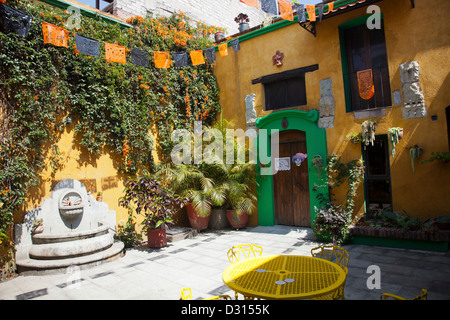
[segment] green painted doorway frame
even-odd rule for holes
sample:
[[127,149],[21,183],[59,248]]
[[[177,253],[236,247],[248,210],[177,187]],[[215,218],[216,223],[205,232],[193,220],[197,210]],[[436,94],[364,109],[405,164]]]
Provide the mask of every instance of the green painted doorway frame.
[[[326,165],[327,151],[326,130],[318,127],[317,123],[319,118],[319,114],[317,110],[312,110],[308,112],[297,110],[287,110],[274,112],[262,118],[256,119],[256,126],[259,130],[256,141],[258,148],[256,167],[257,176],[258,224],[262,226],[271,226],[275,225],[274,195],[273,188],[273,175],[261,175],[260,158],[261,153],[265,156],[270,157],[271,153],[270,141],[273,130],[283,131],[288,130],[300,130],[306,133],[307,157],[309,171],[308,175],[309,179],[310,210],[311,216],[311,223],[313,223],[316,214],[314,208],[315,206],[320,207],[319,201],[316,199],[317,192],[313,190],[314,186],[323,184],[312,165],[312,160],[315,155],[319,155],[322,157],[324,166]],[[259,148],[262,137],[267,141],[265,150],[260,150]],[[263,165],[273,165],[271,163]]]

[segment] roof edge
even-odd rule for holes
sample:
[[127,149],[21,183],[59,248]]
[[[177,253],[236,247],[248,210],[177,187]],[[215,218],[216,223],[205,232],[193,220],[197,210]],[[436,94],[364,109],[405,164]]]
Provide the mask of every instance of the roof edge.
[[119,24],[123,28],[133,28],[133,26],[123,21],[119,18],[106,13],[99,10],[92,10],[78,4],[61,0],[38,0],[40,1],[59,8],[66,9],[71,6],[79,9],[81,14],[87,17],[96,19],[100,19],[108,23],[113,24]]

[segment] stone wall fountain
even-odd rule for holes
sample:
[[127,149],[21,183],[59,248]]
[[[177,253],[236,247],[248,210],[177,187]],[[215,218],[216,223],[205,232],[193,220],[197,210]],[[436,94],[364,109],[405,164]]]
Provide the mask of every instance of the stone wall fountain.
[[16,262],[19,272],[59,270],[75,266],[80,266],[94,265],[104,261],[108,261],[119,256],[124,246],[122,242],[114,242],[114,236],[116,225],[116,216],[115,211],[109,210],[106,203],[96,201],[94,197],[87,193],[86,189],[78,180],[66,179],[58,183],[52,191],[51,197],[44,200],[41,206],[26,213],[23,224],[16,224],[15,229],[16,251]]

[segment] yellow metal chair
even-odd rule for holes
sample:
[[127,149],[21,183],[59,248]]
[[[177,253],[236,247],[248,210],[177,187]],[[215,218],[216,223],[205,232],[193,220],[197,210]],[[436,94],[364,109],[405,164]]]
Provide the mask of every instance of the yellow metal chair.
[[180,294],[180,300],[192,300],[192,293],[191,288],[182,288]]
[[215,296],[203,299],[204,300],[232,300],[232,298],[228,295],[218,295],[216,296]]
[[[333,245],[324,245],[311,249],[311,256],[318,258],[322,258],[335,263],[339,265],[345,272],[347,275],[348,271],[349,255],[347,251],[340,247]],[[315,299],[322,300],[336,300],[340,299],[345,300],[344,292],[345,280],[341,287],[339,287],[336,291],[328,295],[322,296]]]
[[[263,247],[258,245],[252,244],[242,244],[234,246],[228,250],[227,255],[228,258],[230,262],[231,263],[252,257],[256,257],[261,256],[263,251]],[[244,300],[253,300],[254,298],[252,297],[244,296]],[[235,292],[235,299],[238,300],[238,294],[239,293]]]
[[[180,300],[192,300],[192,293],[191,288],[182,288],[180,294]],[[232,298],[228,295],[216,295],[218,296],[214,296],[203,299],[204,300],[232,300]]]
[[231,264],[232,263],[241,260],[246,259],[253,256],[256,257],[261,256],[263,251],[263,247],[253,244],[242,244],[234,246],[228,250],[227,255],[228,258]]
[[387,293],[383,293],[380,297],[380,300],[387,300],[391,299],[396,300],[427,300],[427,291],[426,289],[422,289],[421,294],[418,296],[411,299],[407,299],[399,296]]

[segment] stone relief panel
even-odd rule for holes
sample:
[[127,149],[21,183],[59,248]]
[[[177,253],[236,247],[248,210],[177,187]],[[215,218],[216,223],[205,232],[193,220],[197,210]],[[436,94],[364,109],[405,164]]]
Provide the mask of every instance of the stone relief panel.
[[403,118],[408,119],[408,118],[427,117],[427,110],[424,99],[424,95],[419,83],[420,69],[418,61],[412,61],[400,65],[399,69],[402,85],[403,101],[404,103],[402,109]]
[[319,128],[333,128],[334,126],[335,106],[335,102],[334,97],[332,91],[332,78],[327,78],[329,79],[324,79],[320,81],[320,89],[319,112],[319,119],[318,124]]

